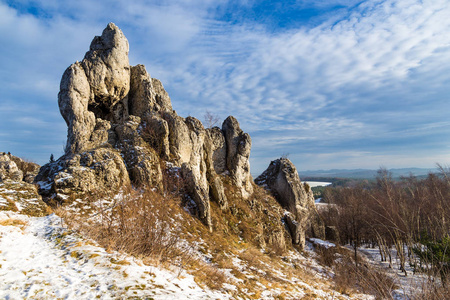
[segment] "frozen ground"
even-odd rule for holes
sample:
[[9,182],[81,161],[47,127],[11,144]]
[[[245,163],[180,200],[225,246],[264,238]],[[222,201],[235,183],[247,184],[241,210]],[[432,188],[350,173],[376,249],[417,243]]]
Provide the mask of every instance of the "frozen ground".
[[381,257],[378,248],[368,248],[362,247],[358,249],[362,253],[374,264],[383,267],[394,280],[398,287],[394,292],[394,299],[402,300],[407,299],[421,289],[421,287],[426,283],[427,277],[423,274],[418,273],[414,274],[413,269],[407,262],[405,268],[407,272],[407,277],[400,269],[400,265],[396,255],[396,251],[395,248],[391,249],[392,261],[392,268],[389,268],[389,262],[381,262]]
[[87,242],[66,230],[61,226],[60,219],[54,214],[42,218],[29,217],[11,212],[0,212],[0,221],[4,226],[0,226],[0,299],[93,299],[97,298],[106,299],[149,298],[158,299],[228,299],[228,295],[200,288],[189,274],[167,271],[158,268],[144,265],[140,261],[127,257],[122,257],[116,253],[109,253],[91,242]]

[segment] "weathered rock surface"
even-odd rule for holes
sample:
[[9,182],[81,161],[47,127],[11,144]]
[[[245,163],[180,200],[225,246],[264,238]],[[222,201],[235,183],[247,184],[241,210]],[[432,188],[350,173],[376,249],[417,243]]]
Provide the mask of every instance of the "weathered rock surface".
[[16,181],[18,181],[22,180],[23,176],[23,172],[18,168],[16,163],[12,160],[8,154],[4,153],[0,154],[0,182],[8,179]]
[[0,151],[0,182],[5,180],[20,181],[24,181],[30,183],[32,183],[39,170],[40,166],[34,163],[26,161],[18,157]]
[[183,118],[174,111],[168,94],[159,80],[151,78],[143,65],[130,66],[128,58],[128,41],[117,26],[110,22],[100,37],[95,37],[83,60],[70,65],[62,77],[58,101],[60,111],[68,126],[66,153],[56,161],[43,166],[36,180],[40,185],[42,194],[49,198],[68,201],[70,193],[85,193],[95,191],[118,191],[125,185],[132,183],[162,190],[164,184],[163,175],[166,161],[172,166],[179,168],[188,195],[196,204],[199,217],[205,224],[211,228],[210,200],[216,201],[221,209],[227,209],[227,200],[223,183],[223,178],[230,177],[243,199],[249,198],[253,191],[249,162],[251,143],[250,136],[242,131],[236,119],[230,116],[224,122],[222,128],[205,129],[200,121],[192,117]]
[[227,167],[230,172],[234,182],[241,190],[244,198],[248,197],[253,192],[252,183],[252,178],[250,174],[250,170],[249,159],[251,147],[251,139],[249,134],[242,131],[237,120],[230,115],[224,122],[222,126],[222,130],[225,136],[225,140],[227,147]]
[[259,177],[255,179],[255,183],[264,187],[272,192],[277,200],[288,212],[285,216],[285,220],[292,237],[293,243],[304,247],[305,243],[305,234],[308,230],[315,237],[324,238],[324,225],[319,216],[315,207],[313,194],[308,185],[302,184],[298,175],[296,168],[290,160],[286,158],[281,158],[271,162],[269,166]]
[[86,151],[79,154],[68,156],[64,156],[52,163],[47,164],[42,167],[36,180],[40,187],[40,193],[45,197],[52,197],[62,202],[66,201],[69,195],[73,194],[77,195],[94,192],[118,191],[131,182],[124,162],[118,150],[102,148],[94,150]]

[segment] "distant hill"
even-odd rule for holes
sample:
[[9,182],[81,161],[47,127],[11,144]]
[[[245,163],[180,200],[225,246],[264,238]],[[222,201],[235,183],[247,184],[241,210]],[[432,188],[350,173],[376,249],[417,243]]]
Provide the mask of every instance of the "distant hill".
[[[315,170],[299,171],[300,178],[309,178],[313,177],[322,178],[341,178],[364,179],[372,179],[376,177],[378,170],[364,169],[332,169],[330,170]],[[435,173],[439,171],[437,169],[415,168],[398,168],[396,169],[389,169],[393,177],[396,178],[403,176],[408,176],[411,174],[415,176],[420,177],[426,176],[430,173]]]

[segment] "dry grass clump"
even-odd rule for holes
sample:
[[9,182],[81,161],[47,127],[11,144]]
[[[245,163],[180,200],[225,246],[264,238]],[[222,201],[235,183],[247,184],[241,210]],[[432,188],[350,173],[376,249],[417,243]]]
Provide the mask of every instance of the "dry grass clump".
[[227,277],[222,271],[215,267],[206,263],[204,263],[191,273],[195,276],[194,277],[196,282],[201,285],[204,284],[212,289],[221,289],[224,283],[228,282],[229,279]]
[[58,214],[64,217],[69,226],[75,228],[95,240],[106,249],[126,252],[140,257],[151,257],[158,262],[173,260],[184,253],[190,251],[181,242],[181,230],[179,221],[181,208],[172,201],[168,201],[159,194],[150,190],[141,192],[130,189],[108,206],[103,206],[101,201],[93,201],[93,199],[85,199],[85,203],[91,203],[90,217],[86,218],[80,214],[76,216],[63,209],[58,209]]
[[[423,282],[421,286],[418,288],[418,292],[410,296],[410,299],[415,300],[433,300],[450,299],[450,287],[448,284],[444,285],[439,281],[434,280],[431,276],[427,281]],[[450,281],[450,278],[447,278],[447,283],[449,279]]]
[[249,199],[243,199],[233,184],[229,182],[229,178],[223,178],[225,193],[227,197],[229,209],[222,211],[215,202],[211,204],[211,213],[214,231],[220,232],[227,236],[239,237],[244,242],[259,248],[264,248],[266,253],[271,253],[277,255],[282,255],[290,245],[290,238],[281,221],[284,212],[282,208],[270,194],[261,187],[254,185],[254,192]]
[[7,218],[9,219],[0,220],[0,226],[16,226],[22,228],[24,228],[26,225],[27,227],[27,222],[22,220],[11,218]]
[[[334,279],[334,287],[339,293],[350,295],[358,291],[374,295],[378,299],[392,299],[392,293],[397,287],[393,279],[383,270],[367,263],[359,263],[357,267],[352,256],[346,249],[340,248],[335,250],[334,251],[334,257],[340,257],[332,261],[331,266],[333,269],[335,274]],[[319,259],[330,263],[330,256],[333,251],[323,251],[321,256],[326,256]]]

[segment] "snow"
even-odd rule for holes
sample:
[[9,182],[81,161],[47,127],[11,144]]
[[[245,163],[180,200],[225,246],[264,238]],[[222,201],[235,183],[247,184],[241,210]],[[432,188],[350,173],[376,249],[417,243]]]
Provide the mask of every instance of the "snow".
[[[92,241],[67,228],[62,219],[54,214],[44,217],[29,217],[13,211],[0,211],[0,299],[173,299],[244,299],[257,294],[248,286],[249,282],[260,288],[261,295],[257,299],[274,299],[282,295],[287,299],[298,299],[305,296],[320,299],[374,299],[369,295],[343,295],[331,289],[329,281],[332,276],[331,269],[320,265],[315,258],[317,254],[313,250],[312,243],[308,242],[303,254],[292,250],[278,263],[259,260],[257,265],[252,264],[251,260],[240,254],[245,254],[246,248],[239,249],[238,253],[224,252],[231,262],[229,268],[218,268],[228,279],[219,290],[211,290],[196,283],[193,276],[179,265],[174,264],[164,267],[160,265],[146,265],[138,258],[121,253],[108,251]],[[187,247],[192,247],[192,257],[200,257],[205,265],[214,265],[209,248],[206,254],[198,250],[198,245],[205,243],[200,239],[194,243],[185,241]],[[123,201],[124,195],[120,193],[113,198],[99,199],[92,204],[106,210]],[[98,216],[80,199],[76,199],[66,208],[71,211],[83,210],[94,219]],[[302,270],[309,276],[303,276],[303,271],[299,273],[289,271],[296,269]],[[326,241],[316,240],[317,243],[328,245]],[[273,278],[264,283],[261,278]],[[36,198],[28,200],[34,202]]]
[[305,182],[311,187],[327,186],[332,184],[331,182],[327,182],[311,181],[303,181]]
[[315,245],[318,245],[327,249],[330,248],[335,247],[337,246],[333,243],[316,238],[310,238],[309,241]]
[[395,281],[398,286],[393,295],[394,299],[409,299],[408,296],[417,293],[426,282],[427,278],[425,274],[421,273],[415,273],[414,275],[413,268],[406,262],[405,266],[408,276],[405,276],[403,272],[400,269],[400,263],[397,258],[396,251],[395,247],[390,249],[392,258],[392,268],[389,268],[389,262],[381,262],[381,257],[378,248],[373,248],[361,247],[357,249],[360,252],[370,260],[372,264],[378,265],[385,269],[388,273]]
[[40,181],[36,183],[39,185],[39,186],[41,190],[50,190],[52,186],[52,183],[50,182],[46,182]]
[[103,248],[96,246],[94,242],[87,242],[69,231],[62,226],[60,218],[53,214],[46,217],[29,217],[15,213],[1,211],[0,220],[20,220],[26,224],[23,228],[16,226],[0,226],[0,299],[49,299],[53,298],[76,299],[93,299],[97,297],[104,299],[112,299],[132,297],[150,297],[154,299],[226,299],[230,297],[220,292],[203,289],[196,284],[192,276],[183,272],[176,272],[145,265],[139,260],[116,253],[109,253]]
[[4,198],[1,196],[0,197],[0,206],[8,206],[8,201]]
[[72,178],[72,175],[68,173],[62,172],[61,172],[59,176],[65,176],[63,177],[58,178],[55,182],[57,183],[61,183],[67,180]]

